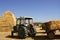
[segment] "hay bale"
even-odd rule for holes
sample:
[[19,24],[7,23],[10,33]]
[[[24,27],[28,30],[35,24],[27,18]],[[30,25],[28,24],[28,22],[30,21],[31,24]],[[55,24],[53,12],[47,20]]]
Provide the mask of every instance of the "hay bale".
[[52,30],[60,29],[60,21],[56,20],[58,21],[51,21],[47,22],[49,23],[49,27],[51,31]]
[[50,30],[54,30],[57,29],[55,21],[51,21],[50,20],[49,25]]
[[56,25],[57,29],[60,29],[60,21],[56,21],[56,22],[57,27]]
[[6,11],[0,18],[0,31],[11,31],[13,26],[17,25],[16,24],[16,18],[12,12],[8,11]]
[[10,25],[14,26],[15,24],[16,26],[16,18],[12,12],[8,11],[6,12],[2,15],[2,17],[3,19],[10,23]]

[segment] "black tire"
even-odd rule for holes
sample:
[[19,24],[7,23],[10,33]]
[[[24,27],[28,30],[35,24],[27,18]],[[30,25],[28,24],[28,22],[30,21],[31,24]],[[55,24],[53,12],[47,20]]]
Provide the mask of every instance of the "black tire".
[[35,37],[36,34],[32,34],[32,37]]
[[28,35],[32,37],[34,37],[36,34],[36,30],[33,25],[30,24],[29,27],[28,31],[29,29]]
[[26,38],[27,37],[26,32],[26,28],[24,26],[20,26],[20,28],[18,30],[18,34],[19,38]]
[[22,31],[24,30],[19,30],[18,33],[19,38],[24,38],[25,36],[23,32]]
[[21,38],[25,38],[25,36],[19,32],[18,33],[18,37]]
[[33,33],[28,33],[28,36],[33,37],[35,37],[36,33],[31,34]]
[[47,35],[49,39],[53,39],[55,35],[54,31],[49,31],[51,32],[47,33]]

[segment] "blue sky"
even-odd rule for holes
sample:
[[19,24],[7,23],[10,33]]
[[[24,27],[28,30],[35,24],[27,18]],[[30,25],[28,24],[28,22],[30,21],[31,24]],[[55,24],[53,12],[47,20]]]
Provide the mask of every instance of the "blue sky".
[[0,0],[0,16],[6,11],[8,10],[15,14],[16,17],[24,16],[28,16],[33,17],[34,21],[37,22],[37,21],[40,22],[44,22],[50,20],[60,20],[60,0]]

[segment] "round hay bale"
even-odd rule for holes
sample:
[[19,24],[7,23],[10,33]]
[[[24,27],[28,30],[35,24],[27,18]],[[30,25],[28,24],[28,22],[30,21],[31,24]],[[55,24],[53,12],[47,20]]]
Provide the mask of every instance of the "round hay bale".
[[4,13],[0,19],[0,30],[3,31],[11,31],[13,26],[17,25],[16,24],[16,18],[12,12],[8,11],[4,12]]
[[2,16],[3,19],[5,20],[12,26],[16,25],[16,18],[12,12],[8,11],[6,11]]

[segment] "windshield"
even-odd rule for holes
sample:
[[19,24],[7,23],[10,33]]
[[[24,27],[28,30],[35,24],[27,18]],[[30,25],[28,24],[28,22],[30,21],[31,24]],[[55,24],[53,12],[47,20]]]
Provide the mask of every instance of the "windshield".
[[34,23],[33,22],[33,20],[30,20],[30,24]]
[[20,24],[20,20],[17,20],[17,24]]
[[25,23],[28,24],[32,24],[33,22],[33,20],[27,20],[29,19],[25,20]]
[[22,19],[21,22],[21,24],[25,24],[25,20]]
[[18,19],[17,22],[17,24],[24,24],[25,22],[25,20],[21,19],[22,20]]

